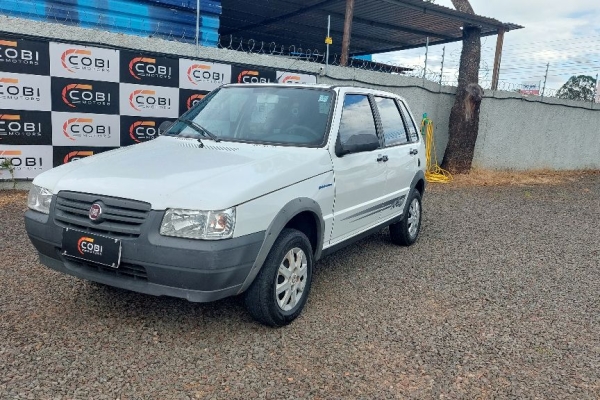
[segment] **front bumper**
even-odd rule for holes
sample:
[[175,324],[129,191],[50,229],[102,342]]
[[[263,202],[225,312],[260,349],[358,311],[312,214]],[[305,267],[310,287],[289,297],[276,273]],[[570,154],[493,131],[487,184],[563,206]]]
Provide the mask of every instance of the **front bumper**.
[[183,298],[193,302],[207,302],[238,294],[255,261],[264,239],[265,231],[237,238],[214,241],[207,241],[166,237],[158,234],[163,212],[151,211],[141,230],[139,237],[121,239],[122,247],[121,266],[116,269],[65,257],[61,254],[63,227],[56,224],[53,217],[53,206],[49,216],[28,209],[25,215],[25,225],[29,238],[39,253],[41,263],[57,271],[85,279],[116,287],[157,296],[169,296]]

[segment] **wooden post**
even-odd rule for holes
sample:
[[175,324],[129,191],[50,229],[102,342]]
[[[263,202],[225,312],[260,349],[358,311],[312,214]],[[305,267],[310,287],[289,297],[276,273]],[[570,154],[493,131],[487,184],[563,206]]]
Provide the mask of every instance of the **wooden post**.
[[348,57],[353,16],[354,0],[346,0],[346,9],[344,27],[342,45],[342,52],[340,60],[340,66],[346,66],[348,62]]
[[494,63],[491,90],[497,90],[499,81],[499,77],[500,67],[502,52],[504,36],[505,30],[501,28],[498,31],[497,43],[495,56]]

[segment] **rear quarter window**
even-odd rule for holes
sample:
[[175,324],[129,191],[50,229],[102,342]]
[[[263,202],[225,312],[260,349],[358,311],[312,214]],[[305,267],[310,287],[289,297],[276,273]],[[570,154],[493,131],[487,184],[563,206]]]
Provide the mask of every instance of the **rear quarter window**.
[[418,130],[416,125],[414,121],[413,121],[407,108],[403,101],[397,100],[397,102],[402,112],[408,130],[409,142],[418,142],[419,140]]
[[385,139],[385,146],[391,146],[408,143],[407,131],[397,104],[392,98],[379,97],[375,97],[375,101],[379,113]]

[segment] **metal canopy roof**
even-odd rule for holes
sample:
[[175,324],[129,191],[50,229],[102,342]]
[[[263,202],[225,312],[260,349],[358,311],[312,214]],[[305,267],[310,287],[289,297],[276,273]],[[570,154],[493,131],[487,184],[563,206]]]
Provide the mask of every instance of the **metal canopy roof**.
[[[501,22],[496,19],[463,13],[450,8],[419,0],[355,0],[354,11],[349,52],[350,56],[372,54],[420,47],[424,47],[428,36],[430,45],[463,40],[461,28],[464,24],[480,26],[482,30],[482,36],[495,35],[500,30],[508,31],[523,28],[515,24]],[[252,39],[256,42],[273,43],[279,46],[293,46],[300,48],[324,51],[327,32],[327,16],[331,15],[331,36],[334,42],[330,49],[333,54],[341,52],[346,0],[222,0],[222,13],[220,21],[220,36],[229,36],[246,41]]]

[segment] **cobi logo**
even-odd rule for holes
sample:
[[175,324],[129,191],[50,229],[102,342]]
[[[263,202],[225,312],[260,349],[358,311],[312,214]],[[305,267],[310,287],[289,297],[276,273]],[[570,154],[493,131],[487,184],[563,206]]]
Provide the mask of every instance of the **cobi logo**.
[[288,75],[283,79],[282,83],[291,84],[296,84],[301,83],[301,78],[300,76],[292,75]]
[[24,157],[21,150],[0,150],[0,162],[10,159],[11,164],[17,170],[38,170],[42,169],[43,163],[41,157]]
[[203,94],[191,94],[186,101],[187,110],[191,109],[193,107],[199,102],[207,95]]
[[71,162],[76,161],[80,159],[94,155],[94,151],[73,151],[69,153],[64,157],[63,162],[65,164]]
[[19,100],[21,99],[33,101],[40,101],[41,91],[39,87],[26,86],[20,83],[20,79],[16,78],[0,77],[0,99],[11,100]]
[[39,52],[23,49],[18,49],[18,42],[5,40],[0,40],[0,62],[16,64],[39,65]]
[[172,68],[170,67],[160,65],[156,65],[156,59],[152,58],[142,57],[136,57],[131,60],[129,64],[129,72],[135,79],[140,80],[145,77],[147,78],[151,78],[170,79],[172,74]]
[[260,73],[257,71],[247,70],[245,70],[239,73],[237,81],[239,83],[269,83],[270,81],[268,78],[260,77]]
[[79,239],[77,243],[77,247],[78,251],[81,255],[90,254],[101,256],[102,254],[103,248],[101,245],[95,244],[93,238],[83,236]]
[[193,64],[188,68],[187,73],[188,80],[195,85],[206,82],[211,83],[222,83],[224,80],[225,74],[218,72],[212,70],[211,66],[203,64]]
[[136,121],[130,125],[129,130],[129,134],[131,138],[134,142],[139,143],[151,140],[158,136],[158,130],[156,127],[156,121],[151,121],[139,120],[141,121]]
[[132,108],[140,112],[143,109],[171,109],[171,100],[172,99],[156,95],[156,91],[152,90],[134,90],[129,96],[129,103]]
[[63,134],[69,139],[73,141],[83,138],[111,138],[111,130],[110,126],[105,125],[98,123],[92,118],[70,118],[63,125]]
[[21,115],[17,114],[0,114],[0,136],[18,136],[39,137],[42,133],[42,123],[28,122],[22,120]]
[[92,50],[72,48],[63,52],[60,59],[62,67],[69,72],[74,73],[78,71],[83,71],[110,72],[110,60],[100,57],[94,57]]
[[93,86],[88,84],[68,84],[62,89],[61,95],[63,102],[70,107],[75,108],[79,105],[96,105],[109,106],[111,103],[111,94],[100,91],[94,91]]

